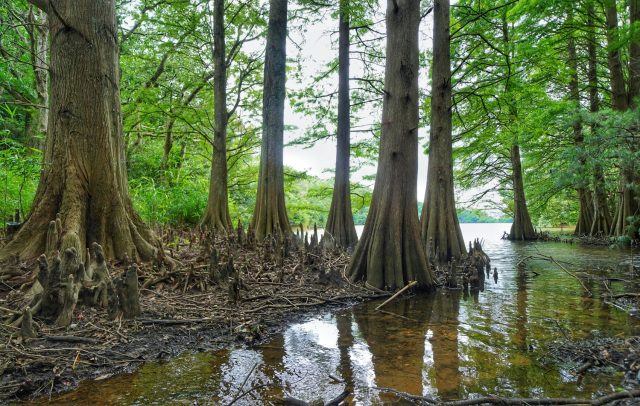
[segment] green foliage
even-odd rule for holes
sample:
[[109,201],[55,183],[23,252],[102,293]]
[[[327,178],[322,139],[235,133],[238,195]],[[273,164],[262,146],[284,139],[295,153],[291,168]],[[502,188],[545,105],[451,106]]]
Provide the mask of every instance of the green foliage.
[[578,206],[576,203],[577,198],[575,192],[566,188],[560,193],[554,195],[547,200],[543,210],[538,210],[537,222],[535,224],[540,227],[557,227],[576,224],[578,216]]
[[508,223],[512,222],[512,219],[508,217],[494,217],[489,215],[484,211],[480,209],[458,209],[457,212],[458,219],[460,223]]
[[0,172],[2,175],[0,178],[2,194],[3,196],[0,200],[0,219],[5,220],[13,215],[16,209],[20,210],[23,219],[28,212],[37,187],[42,156],[41,151],[34,148],[30,148],[25,146],[19,142],[14,140],[8,135],[8,131],[0,131]]
[[[600,112],[587,113],[587,54],[588,34],[586,4],[561,0],[496,0],[484,1],[459,0],[451,10],[454,152],[457,187],[476,193],[472,201],[489,200],[510,216],[513,204],[510,150],[514,144],[520,146],[527,200],[534,224],[554,226],[576,222],[578,207],[576,187],[592,188],[595,167],[602,169],[606,179],[606,193],[611,205],[620,194],[620,169],[627,166],[638,172],[640,110],[621,112],[610,110],[609,72],[603,8],[595,6]],[[212,27],[210,6],[207,2],[132,0],[118,0],[122,113],[129,181],[133,202],[144,219],[150,223],[189,227],[197,224],[206,206],[212,154],[213,114]],[[36,26],[31,7],[26,0],[17,0],[0,4],[0,180],[4,198],[0,199],[0,215],[5,218],[18,208],[27,214],[37,186],[42,160],[41,137],[32,130],[38,114],[32,51]],[[225,10],[226,25],[229,127],[228,132],[229,202],[232,220],[248,223],[254,207],[260,143],[264,45],[268,3],[257,0],[227,2]],[[304,42],[308,25],[331,19],[331,31],[337,29],[339,5],[347,6],[351,22],[352,171],[375,161],[378,155],[384,66],[384,9],[378,1],[321,2],[302,0],[290,10],[290,35]],[[291,143],[306,146],[335,137],[337,102],[337,34],[332,32],[332,58],[311,73],[303,60],[288,60],[288,96],[293,110],[309,118],[302,136]],[[288,213],[293,224],[324,226],[331,201],[333,183],[287,167],[285,183]],[[620,51],[626,66],[629,59],[629,43],[639,36],[638,23],[630,24],[626,5],[620,4],[620,27],[614,48]],[[579,63],[580,103],[569,98],[568,85],[573,73],[568,65],[568,38],[575,40]],[[372,190],[352,184],[352,206],[356,225],[365,223]],[[457,211],[461,222],[506,221],[472,208]],[[430,88],[423,86],[421,126],[428,127]],[[421,75],[426,71],[431,56],[427,50],[420,55]],[[630,235],[640,227],[640,215],[628,219]],[[573,124],[582,123],[583,143],[576,143]],[[640,181],[631,184],[639,195]],[[431,4],[422,2],[423,13]]]

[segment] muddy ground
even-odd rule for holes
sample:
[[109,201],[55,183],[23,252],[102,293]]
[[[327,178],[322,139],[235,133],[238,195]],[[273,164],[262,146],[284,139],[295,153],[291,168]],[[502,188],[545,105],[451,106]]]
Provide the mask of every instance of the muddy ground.
[[[252,346],[265,342],[272,335],[283,331],[288,324],[322,308],[339,308],[366,300],[387,297],[391,294],[349,282],[345,275],[349,259],[348,254],[330,245],[322,245],[316,237],[298,239],[296,243],[287,247],[273,240],[258,244],[248,240],[242,232],[232,236],[214,236],[196,232],[168,230],[158,232],[163,238],[165,252],[174,260],[139,264],[138,281],[142,314],[133,320],[109,317],[107,309],[83,306],[75,309],[71,326],[60,328],[36,315],[34,319],[37,338],[23,338],[18,320],[24,308],[34,300],[33,289],[37,282],[38,267],[36,261],[5,264],[9,271],[0,274],[0,403],[52,395],[71,390],[85,379],[105,379],[116,374],[133,371],[145,362],[169,359],[186,351],[208,351],[240,345]],[[624,368],[629,386],[637,385],[640,366],[640,338],[631,338],[621,341],[585,343],[562,343],[551,352],[554,362],[570,362],[585,370],[581,373],[606,373],[606,368],[617,367]],[[108,263],[111,279],[117,279],[131,265],[126,261]],[[637,310],[638,294],[610,298]],[[440,285],[451,285],[451,270],[435,269]],[[458,277],[465,289],[468,281],[462,264]],[[602,348],[606,344],[611,346],[607,353],[588,351]]]
[[[283,330],[286,324],[319,308],[347,306],[368,299],[386,297],[391,294],[350,283],[344,275],[349,258],[346,252],[327,245],[321,247],[317,238],[312,236],[310,242],[300,238],[296,243],[286,247],[273,240],[257,244],[246,239],[246,235],[218,236],[170,230],[162,233],[165,251],[173,260],[139,264],[138,280],[141,315],[133,320],[126,320],[120,316],[110,320],[107,309],[79,305],[74,311],[71,325],[62,329],[35,314],[36,338],[21,337],[19,318],[24,308],[34,301],[33,288],[37,283],[38,266],[35,261],[24,263],[18,261],[4,266],[10,268],[0,280],[0,361],[0,402],[50,395],[73,389],[81,381],[87,379],[104,379],[115,374],[134,370],[144,362],[171,358],[185,351],[208,351],[241,344],[254,345],[266,341],[269,336]],[[111,278],[116,280],[130,264],[125,262],[111,262],[108,267]]]

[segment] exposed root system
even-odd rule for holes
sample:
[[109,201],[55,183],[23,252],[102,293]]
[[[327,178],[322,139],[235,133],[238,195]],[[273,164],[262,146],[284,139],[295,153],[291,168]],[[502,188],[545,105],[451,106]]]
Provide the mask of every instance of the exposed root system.
[[[390,294],[349,283],[344,275],[349,259],[348,255],[327,243],[321,244],[315,235],[309,243],[299,239],[268,239],[261,243],[253,242],[241,229],[232,236],[213,235],[205,233],[168,231],[164,233],[165,250],[175,261],[169,262],[161,258],[151,263],[139,264],[134,273],[128,261],[107,264],[108,276],[118,291],[129,292],[126,296],[105,293],[105,306],[90,306],[78,301],[77,306],[64,313],[69,322],[54,324],[50,316],[28,306],[43,296],[37,262],[16,262],[0,276],[0,315],[4,321],[0,325],[0,400],[40,396],[71,389],[82,379],[101,378],[132,369],[146,361],[166,358],[187,350],[209,350],[240,343],[252,344],[261,342],[291,319],[292,314],[321,306],[342,306],[369,298],[384,297]],[[112,297],[119,298],[121,310],[114,319],[108,304]],[[129,280],[137,274],[137,285]],[[133,301],[124,307],[123,302]]]

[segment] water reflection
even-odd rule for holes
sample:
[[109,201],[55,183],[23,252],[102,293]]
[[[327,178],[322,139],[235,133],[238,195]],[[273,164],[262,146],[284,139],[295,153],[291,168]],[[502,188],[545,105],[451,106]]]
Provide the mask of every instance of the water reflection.
[[[136,373],[101,382],[86,382],[76,391],[58,398],[53,404],[73,401],[87,404],[106,401],[110,404],[159,404],[193,402],[200,404],[226,404],[244,391],[251,391],[235,404],[266,404],[290,395],[306,401],[335,398],[346,386],[353,394],[348,401],[358,404],[374,404],[393,399],[371,388],[388,387],[418,395],[434,395],[444,399],[455,399],[482,394],[513,396],[590,396],[608,392],[620,383],[620,376],[587,376],[579,383],[568,366],[557,366],[541,363],[546,347],[551,342],[566,335],[577,338],[590,336],[595,329],[609,336],[640,333],[637,320],[614,308],[608,307],[600,297],[605,290],[599,278],[584,281],[592,296],[584,291],[577,281],[548,262],[534,261],[527,267],[516,267],[520,259],[539,252],[592,269],[614,267],[620,262],[631,262],[632,252],[557,244],[512,243],[494,238],[485,240],[485,249],[500,274],[499,280],[487,279],[484,293],[472,292],[467,299],[461,291],[449,291],[391,302],[382,312],[373,310],[380,302],[367,303],[335,313],[326,313],[292,326],[264,346],[184,356],[165,364],[148,364]],[[468,240],[481,236],[482,227],[463,225],[463,232]],[[617,281],[609,289],[625,291],[625,285]],[[499,226],[494,226],[494,235],[500,237]],[[337,377],[344,382],[336,382],[329,375]]]
[[371,355],[376,386],[395,389],[412,394],[423,394],[423,371],[426,333],[433,308],[433,300],[402,300],[386,306],[385,313],[377,312],[373,309],[380,303],[366,303],[353,310],[354,318],[357,324],[360,335],[366,343]]
[[459,368],[458,331],[458,324],[460,297],[458,290],[435,295],[430,326],[432,333],[428,339],[430,343],[433,355],[433,369],[435,373],[435,382],[431,385],[437,390],[438,396],[444,400],[456,399],[460,398],[461,380]]

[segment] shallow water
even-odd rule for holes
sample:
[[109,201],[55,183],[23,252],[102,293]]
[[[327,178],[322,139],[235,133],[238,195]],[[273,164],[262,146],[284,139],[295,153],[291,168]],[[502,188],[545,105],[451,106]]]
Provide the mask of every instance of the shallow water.
[[[359,404],[377,404],[396,399],[371,388],[387,387],[418,395],[432,395],[444,400],[489,394],[525,397],[592,397],[615,390],[623,379],[620,374],[587,375],[580,382],[572,373],[572,365],[556,365],[544,360],[548,344],[563,337],[584,338],[597,334],[608,336],[640,333],[640,321],[601,301],[602,285],[597,279],[585,283],[594,294],[590,298],[575,279],[552,264],[542,261],[531,262],[526,269],[515,265],[523,258],[539,252],[573,264],[565,266],[573,270],[588,269],[597,271],[640,260],[637,251],[588,247],[558,243],[514,243],[498,239],[509,224],[464,224],[462,229],[466,239],[485,238],[484,246],[499,274],[497,281],[488,278],[484,291],[470,296],[451,291],[399,300],[384,307],[385,312],[373,311],[379,302],[366,303],[334,313],[326,312],[292,325],[265,345],[252,349],[240,348],[209,353],[186,354],[166,363],[149,363],[136,372],[97,382],[85,382],[75,391],[53,400],[52,404],[227,404],[244,391],[254,389],[235,404],[269,404],[272,400],[290,396],[308,401],[320,398],[327,400],[336,396],[348,385],[353,394],[349,399]],[[623,268],[613,273],[630,279]],[[341,378],[345,383],[334,383],[329,374]],[[623,291],[625,286],[613,284],[612,289]]]

